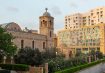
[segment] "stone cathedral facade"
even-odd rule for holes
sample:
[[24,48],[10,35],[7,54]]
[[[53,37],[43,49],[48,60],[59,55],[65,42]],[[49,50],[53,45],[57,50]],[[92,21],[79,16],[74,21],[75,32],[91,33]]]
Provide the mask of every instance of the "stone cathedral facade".
[[54,18],[49,14],[51,13],[47,12],[47,8],[46,10],[43,14],[43,15],[39,17],[39,32],[38,34],[37,30],[30,30],[26,28],[25,30],[22,30],[20,26],[16,23],[12,22],[4,24],[1,24],[0,26],[6,29],[7,31],[8,32],[12,34],[14,38],[13,40],[12,40],[15,45],[19,48],[23,48],[28,47],[33,48],[37,48],[41,51],[42,51],[46,48],[50,48],[55,46],[53,44],[54,30]]

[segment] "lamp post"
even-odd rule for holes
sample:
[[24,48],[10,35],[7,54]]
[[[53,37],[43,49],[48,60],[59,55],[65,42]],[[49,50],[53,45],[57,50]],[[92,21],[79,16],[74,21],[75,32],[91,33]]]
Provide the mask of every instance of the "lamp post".
[[12,55],[11,57],[11,64],[13,64],[13,59],[14,59]]
[[7,57],[5,55],[3,58],[3,64],[7,63],[6,62]]
[[56,58],[58,53],[59,52],[56,52]]

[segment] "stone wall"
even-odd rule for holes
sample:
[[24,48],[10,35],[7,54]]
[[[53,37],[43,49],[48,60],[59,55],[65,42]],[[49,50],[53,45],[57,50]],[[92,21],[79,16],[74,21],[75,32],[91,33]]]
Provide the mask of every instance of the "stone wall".
[[8,32],[12,34],[15,39],[13,39],[13,43],[19,48],[21,48],[21,40],[24,40],[24,48],[27,47],[31,47],[32,49],[32,41],[34,41],[34,48],[39,48],[40,51],[43,51],[43,42],[45,42],[45,47],[47,47],[46,43],[47,45],[47,40],[46,42],[47,38],[45,35],[44,35],[32,33],[21,32],[9,31]]
[[43,73],[43,67],[30,67],[29,73]]
[[29,67],[29,71],[16,71],[18,72],[14,71],[11,71],[11,73],[48,73],[48,63],[44,63],[46,64],[42,67],[37,67],[31,66]]

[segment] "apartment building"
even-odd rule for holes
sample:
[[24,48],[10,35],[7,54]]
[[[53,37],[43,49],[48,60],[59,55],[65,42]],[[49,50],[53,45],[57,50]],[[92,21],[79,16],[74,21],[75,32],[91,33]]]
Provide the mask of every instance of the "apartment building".
[[100,7],[93,9],[85,13],[78,13],[71,15],[69,15],[65,16],[65,29],[77,29],[81,27],[81,26],[85,26],[94,25],[101,23],[105,23],[105,7]]
[[80,13],[76,13],[78,14],[75,14],[68,16],[65,17],[65,29],[71,29],[80,28],[80,27],[82,23],[82,15]]
[[[105,42],[104,44],[105,40],[105,24],[98,24],[96,25],[88,26],[84,26],[79,29],[74,29],[72,30],[68,29],[60,30],[58,33],[58,48],[60,48],[60,51],[64,53],[65,54],[67,54],[68,52],[68,55],[73,54],[71,55],[75,55],[76,53],[77,52],[81,52],[86,54],[90,52],[91,50],[100,51],[104,54],[105,54]],[[65,52],[65,50],[67,50],[66,53]]]

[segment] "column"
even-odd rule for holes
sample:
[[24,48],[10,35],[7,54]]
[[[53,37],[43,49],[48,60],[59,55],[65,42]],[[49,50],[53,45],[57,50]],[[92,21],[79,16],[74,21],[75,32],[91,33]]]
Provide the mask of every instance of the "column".
[[11,64],[13,64],[13,56],[11,56]]
[[96,55],[94,55],[94,58],[96,62]]
[[48,73],[48,63],[45,63],[45,73]]
[[3,64],[6,64],[6,56],[4,56],[3,60]]
[[91,56],[89,56],[89,63],[91,63]]

